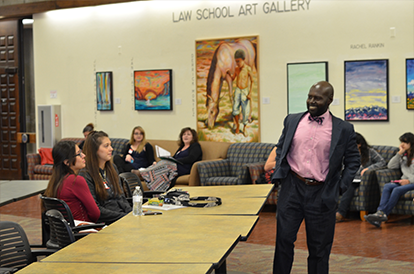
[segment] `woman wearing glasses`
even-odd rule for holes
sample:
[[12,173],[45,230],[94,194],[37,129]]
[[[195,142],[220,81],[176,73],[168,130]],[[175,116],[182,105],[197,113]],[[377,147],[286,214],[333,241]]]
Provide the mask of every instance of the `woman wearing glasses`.
[[99,208],[100,212],[99,222],[103,222],[109,224],[121,218],[131,211],[131,207],[123,194],[118,174],[116,169],[111,160],[113,148],[111,146],[111,142],[106,133],[102,131],[92,131],[88,136],[85,142],[84,149],[86,156],[86,168],[81,171],[80,175],[84,177],[88,185],[91,194]]
[[100,212],[90,192],[84,177],[78,176],[79,170],[85,167],[85,156],[76,144],[71,141],[61,141],[53,147],[52,156],[54,161],[52,175],[44,195],[47,197],[57,198],[65,201],[69,207],[75,220],[91,222],[96,222],[100,216]]
[[138,169],[142,168],[146,168],[154,163],[155,163],[153,147],[150,143],[146,141],[144,129],[140,126],[136,126],[132,131],[129,143],[125,145],[124,151],[122,155],[115,155],[113,160],[116,165],[118,169],[119,173],[128,172],[134,171],[134,173],[139,173]]

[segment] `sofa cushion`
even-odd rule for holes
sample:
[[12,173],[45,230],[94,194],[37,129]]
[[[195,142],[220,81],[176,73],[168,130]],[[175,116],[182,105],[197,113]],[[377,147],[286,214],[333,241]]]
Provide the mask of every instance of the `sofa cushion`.
[[51,175],[53,170],[53,166],[48,164],[49,165],[35,165],[34,169],[34,173],[37,174],[46,174]]

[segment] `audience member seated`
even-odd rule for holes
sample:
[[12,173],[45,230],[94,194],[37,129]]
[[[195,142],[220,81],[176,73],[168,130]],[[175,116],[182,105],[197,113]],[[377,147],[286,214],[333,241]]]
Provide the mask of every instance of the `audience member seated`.
[[274,172],[276,163],[276,151],[277,147],[275,146],[270,153],[264,167],[265,175],[265,182],[267,183],[271,183],[271,178]]
[[85,156],[77,145],[72,141],[59,141],[54,147],[52,151],[53,160],[54,160],[52,175],[44,195],[48,197],[61,199],[67,203],[75,220],[91,222],[96,222],[100,216],[100,212],[90,192],[87,184],[85,180],[82,176],[78,176],[78,172],[85,167]]
[[344,193],[342,194],[338,209],[336,213],[336,222],[341,222],[346,215],[354,195],[355,190],[359,187],[359,183],[362,176],[367,170],[371,170],[380,168],[386,166],[386,162],[380,154],[376,150],[369,146],[364,137],[360,134],[356,132],[356,142],[359,149],[360,154],[361,158],[361,165],[359,169],[356,174],[355,179],[360,179],[354,181]]
[[[82,130],[85,139],[87,138],[88,134],[94,130],[94,126],[93,123],[90,123],[88,124],[84,127],[83,132]],[[79,148],[82,149],[83,149],[84,144],[85,140],[84,140],[79,144]]]
[[125,147],[122,155],[114,155],[113,161],[116,165],[118,169],[119,173],[128,172],[132,171],[138,175],[139,175],[138,168],[145,168],[151,165],[155,162],[154,155],[154,151],[152,145],[146,141],[144,129],[140,126],[136,126],[132,131],[129,143]]
[[198,141],[198,136],[196,131],[190,127],[186,127],[181,130],[179,137],[179,147],[173,157],[182,164],[177,164],[177,177],[173,179],[171,183],[170,188],[174,187],[176,181],[178,177],[189,174],[194,163],[202,160],[202,152],[201,147]]
[[115,166],[111,161],[113,148],[111,146],[111,142],[106,133],[102,131],[92,131],[88,136],[85,142],[84,149],[86,156],[86,168],[81,170],[79,174],[85,178],[91,193],[100,211],[100,216],[98,221],[110,224],[121,218],[131,211],[131,208],[123,193],[119,176]]
[[379,228],[383,222],[388,220],[388,216],[398,201],[400,197],[410,190],[414,190],[414,165],[413,161],[414,151],[414,134],[409,132],[402,135],[399,139],[401,143],[399,147],[399,152],[389,161],[388,166],[389,169],[400,169],[402,173],[401,179],[385,184],[379,205],[376,213],[364,216],[365,219],[371,224]]

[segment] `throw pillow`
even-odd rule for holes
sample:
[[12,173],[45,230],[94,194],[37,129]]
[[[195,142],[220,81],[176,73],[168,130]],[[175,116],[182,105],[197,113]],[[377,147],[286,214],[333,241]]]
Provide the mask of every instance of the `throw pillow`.
[[38,151],[40,155],[41,159],[41,165],[50,164],[54,165],[53,164],[52,149],[53,148],[40,148]]

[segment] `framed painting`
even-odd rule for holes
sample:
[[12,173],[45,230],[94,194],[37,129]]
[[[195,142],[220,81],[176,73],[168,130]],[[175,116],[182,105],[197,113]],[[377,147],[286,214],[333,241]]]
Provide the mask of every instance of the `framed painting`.
[[258,50],[258,36],[244,37],[202,40],[196,41],[196,62],[197,128],[199,140],[210,141],[243,142],[260,142],[259,93]]
[[414,110],[414,59],[406,59],[406,106],[407,110]]
[[344,65],[345,77],[345,120],[350,121],[389,121],[388,98],[388,62],[387,58],[382,60],[371,60],[349,61],[345,61]]
[[288,100],[288,114],[302,112],[307,110],[306,102],[308,95],[309,90],[312,85],[319,81],[328,81],[328,62],[309,62],[305,63],[287,63],[287,78]]
[[97,106],[97,110],[102,111],[112,111],[113,109],[113,79],[112,72],[96,72],[96,84]]
[[173,110],[172,87],[172,69],[165,69],[163,70],[150,70],[134,71],[134,90],[135,106],[135,110]]

